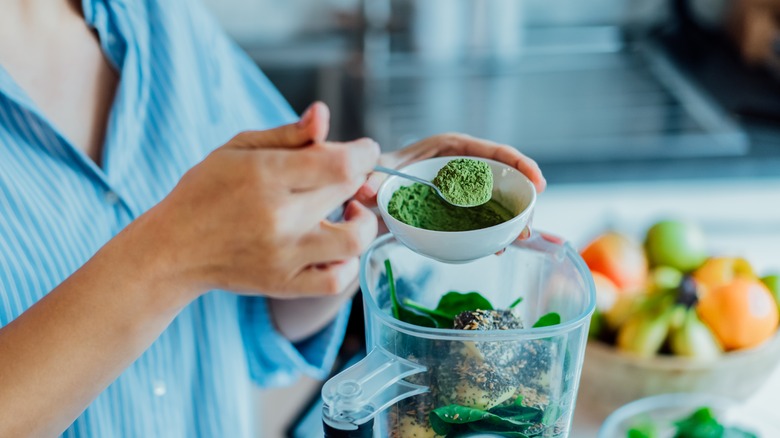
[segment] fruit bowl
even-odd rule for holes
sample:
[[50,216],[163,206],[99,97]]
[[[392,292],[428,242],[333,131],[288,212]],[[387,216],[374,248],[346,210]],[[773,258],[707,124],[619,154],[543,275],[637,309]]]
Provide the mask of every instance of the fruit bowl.
[[632,402],[618,409],[606,419],[599,431],[598,438],[626,438],[630,430],[650,425],[657,437],[672,437],[675,431],[674,423],[689,417],[695,411],[704,407],[709,408],[717,422],[728,428],[734,427],[762,438],[780,437],[780,428],[768,412],[758,412],[753,408],[748,408],[734,399],[706,393],[677,393],[657,395]]
[[581,400],[586,400],[602,414],[606,414],[631,401],[653,395],[677,392],[706,392],[732,398],[736,400],[745,400],[764,384],[780,362],[780,335],[776,335],[768,341],[755,348],[725,353],[715,360],[699,360],[676,356],[657,356],[649,358],[642,358],[622,352],[612,346],[600,341],[592,340],[587,345],[581,380]]
[[641,241],[636,235],[614,231],[603,232],[582,249],[582,255],[592,272],[597,291],[597,311],[594,315],[582,376],[582,398],[593,405],[593,409],[606,414],[626,403],[646,396],[675,392],[706,392],[743,400],[754,393],[770,376],[780,361],[780,336],[778,332],[778,287],[772,284],[771,275],[761,278],[741,252],[714,250],[707,244],[703,230],[693,222],[664,220],[650,227]]

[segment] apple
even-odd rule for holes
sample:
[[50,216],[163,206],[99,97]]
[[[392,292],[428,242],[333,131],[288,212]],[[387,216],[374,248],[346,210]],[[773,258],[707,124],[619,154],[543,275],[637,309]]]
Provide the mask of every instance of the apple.
[[643,289],[647,280],[648,270],[648,262],[642,247],[639,243],[628,237],[617,232],[606,232],[597,237],[582,250],[581,256],[592,272],[601,274],[611,281],[621,291],[635,291]]
[[689,272],[699,267],[708,257],[705,237],[703,232],[695,223],[677,220],[664,220],[655,224],[648,230],[645,241],[645,247],[649,261],[652,266],[664,265],[685,272]]

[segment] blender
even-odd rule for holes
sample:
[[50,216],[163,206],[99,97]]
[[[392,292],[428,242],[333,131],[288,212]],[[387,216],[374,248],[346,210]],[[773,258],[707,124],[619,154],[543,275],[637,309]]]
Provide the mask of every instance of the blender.
[[[447,264],[418,254],[397,241],[393,235],[386,235],[376,240],[361,258],[360,278],[365,314],[367,355],[363,360],[327,381],[322,388],[325,437],[432,437],[447,436],[568,437],[584,354],[590,318],[595,306],[595,290],[590,272],[575,249],[568,244],[554,243],[535,233],[528,240],[514,242],[503,254],[487,256],[465,264]],[[506,309],[515,304],[513,312],[522,322],[522,328],[512,327],[494,330],[464,330],[418,326],[394,318],[391,311],[390,282],[385,261],[392,266],[393,285],[400,299],[409,299],[433,309],[441,296],[448,292],[479,292],[497,309]],[[561,316],[560,324],[540,327],[532,326],[540,317],[552,312]]]

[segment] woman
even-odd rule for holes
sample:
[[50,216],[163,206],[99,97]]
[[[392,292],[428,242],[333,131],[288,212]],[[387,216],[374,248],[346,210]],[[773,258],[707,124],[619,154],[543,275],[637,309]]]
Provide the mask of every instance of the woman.
[[[511,148],[454,134],[429,138],[396,154],[380,156],[376,143],[365,138],[345,143],[327,142],[328,108],[315,103],[298,121],[283,99],[201,8],[183,0],[158,1],[102,0],[0,0],[0,303],[0,436],[242,437],[251,435],[250,378],[260,385],[285,384],[301,373],[324,377],[344,332],[347,302],[356,289],[357,258],[376,235],[377,219],[368,208],[375,200],[379,177],[370,173],[377,161],[390,166],[438,155],[475,155],[501,160],[528,174],[541,191],[545,183],[535,163]],[[341,222],[326,218],[346,203]]]

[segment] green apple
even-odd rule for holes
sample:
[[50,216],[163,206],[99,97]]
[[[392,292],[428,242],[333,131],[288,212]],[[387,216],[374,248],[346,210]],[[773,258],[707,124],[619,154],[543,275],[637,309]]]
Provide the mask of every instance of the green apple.
[[674,220],[664,220],[655,224],[648,230],[645,242],[645,249],[651,265],[655,266],[664,265],[685,272],[689,272],[700,266],[708,257],[705,237],[703,231],[695,224],[690,222]]
[[772,274],[761,278],[762,283],[769,289],[779,308],[780,308],[780,274]]

